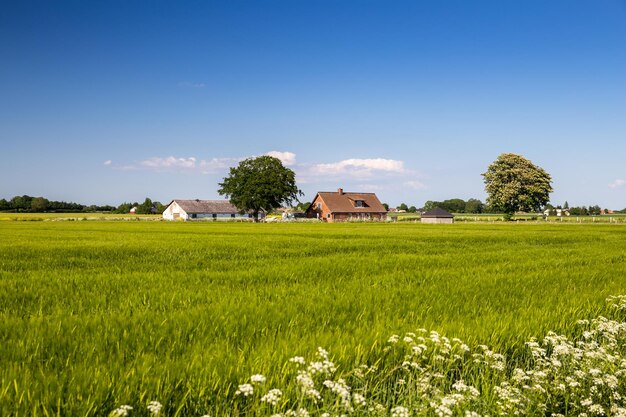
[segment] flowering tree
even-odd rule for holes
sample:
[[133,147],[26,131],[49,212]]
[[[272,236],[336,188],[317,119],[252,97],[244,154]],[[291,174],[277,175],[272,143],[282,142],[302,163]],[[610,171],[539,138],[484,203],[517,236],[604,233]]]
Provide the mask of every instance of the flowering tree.
[[520,155],[509,153],[503,153],[488,168],[486,172],[482,174],[485,184],[485,188],[489,196],[487,200],[488,205],[503,212],[509,217],[517,211],[536,211],[549,202],[549,195],[553,190],[551,184],[551,176],[543,169],[535,165],[529,160]]

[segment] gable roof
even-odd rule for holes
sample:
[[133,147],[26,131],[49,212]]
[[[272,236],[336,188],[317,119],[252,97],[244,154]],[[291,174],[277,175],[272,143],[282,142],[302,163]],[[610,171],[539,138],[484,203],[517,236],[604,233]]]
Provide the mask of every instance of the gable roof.
[[422,218],[453,218],[454,216],[450,213],[445,210],[440,208],[441,207],[437,207],[433,209],[423,213],[421,215]]
[[[336,192],[318,192],[317,195],[321,198],[328,208],[329,212],[344,213],[386,213],[387,211],[374,193],[359,193],[338,191]],[[363,207],[356,207],[356,201],[360,201],[363,201]]]
[[238,209],[227,200],[173,200],[171,204],[175,202],[186,212],[190,214],[207,213],[213,213],[220,214],[218,213],[229,214],[236,214],[240,212]]

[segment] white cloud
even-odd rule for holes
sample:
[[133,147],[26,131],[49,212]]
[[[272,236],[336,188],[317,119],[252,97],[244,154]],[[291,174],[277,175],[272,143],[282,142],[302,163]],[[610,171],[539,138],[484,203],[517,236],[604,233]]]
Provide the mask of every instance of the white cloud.
[[288,166],[295,165],[296,163],[296,154],[291,152],[271,151],[266,153],[266,155],[274,157],[280,160],[284,165]]
[[416,180],[411,180],[403,183],[403,185],[414,190],[423,190],[427,188],[425,184],[420,181]]
[[103,162],[103,165],[108,166],[110,166],[112,164],[112,160],[107,160]]
[[199,166],[203,173],[209,173],[213,171],[225,170],[239,162],[242,159],[236,158],[214,158],[207,160],[202,160]]
[[379,158],[374,159],[348,159],[333,163],[326,163],[316,164],[312,166],[312,172],[317,175],[335,175],[339,174],[348,175],[355,177],[369,177],[376,173],[405,173],[404,161]]
[[183,82],[179,82],[178,85],[179,87],[184,88],[205,88],[206,86],[206,84],[202,82],[190,82],[187,81]]
[[163,158],[159,157],[153,157],[139,162],[140,166],[147,168],[157,169],[180,168],[191,169],[195,168],[196,164],[196,157],[181,158],[177,158],[173,156]]
[[361,184],[360,187],[361,189],[366,190],[370,192],[375,191],[382,191],[387,189],[388,188],[384,185],[378,184],[365,183],[367,184]]
[[620,188],[626,185],[626,180],[622,179],[616,179],[608,185],[609,188],[614,189]]

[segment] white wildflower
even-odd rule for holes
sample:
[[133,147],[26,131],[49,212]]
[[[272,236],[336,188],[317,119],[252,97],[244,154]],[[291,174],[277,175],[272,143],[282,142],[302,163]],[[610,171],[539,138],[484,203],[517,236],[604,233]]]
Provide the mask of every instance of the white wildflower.
[[366,401],[365,396],[361,395],[363,394],[355,393],[353,396],[353,400],[356,406],[364,406],[366,405]]
[[238,386],[238,390],[235,393],[235,395],[242,395],[245,397],[251,396],[253,394],[254,390],[252,385],[247,383]]
[[266,377],[263,375],[259,374],[255,374],[250,377],[251,382],[254,384],[263,383],[266,381]]
[[277,405],[280,400],[282,396],[282,391],[278,389],[271,389],[261,398],[261,402],[265,402],[274,406]]
[[152,416],[158,416],[162,407],[162,404],[157,401],[151,401],[147,406],[147,408]]
[[300,409],[293,411],[295,410],[289,410],[285,413],[285,417],[309,417],[310,414],[309,414],[308,410],[304,409],[305,408],[300,408]]
[[599,416],[605,415],[605,412],[603,407],[599,404],[594,404],[588,407],[589,412],[595,415],[601,415]]
[[409,417],[410,415],[409,410],[405,407],[401,406],[397,406],[391,409],[391,416],[394,417]]
[[327,360],[329,355],[327,351],[321,347],[318,347],[317,352],[318,356],[319,356],[324,359]]
[[113,417],[125,417],[129,415],[129,412],[134,408],[131,406],[127,405],[123,405],[118,408],[112,411],[110,415]]
[[300,356],[296,356],[289,359],[289,362],[294,363],[300,365],[305,365],[306,363],[305,359],[302,357]]

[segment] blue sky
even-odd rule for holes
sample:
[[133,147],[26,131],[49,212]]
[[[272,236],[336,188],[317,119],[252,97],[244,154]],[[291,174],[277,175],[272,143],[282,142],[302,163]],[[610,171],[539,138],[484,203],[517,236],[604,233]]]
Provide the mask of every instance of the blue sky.
[[24,194],[92,204],[113,204],[150,197],[165,203],[174,198],[218,198],[218,183],[241,158],[274,152],[296,172],[299,185],[310,199],[319,190],[375,191],[385,202],[421,205],[427,200],[486,198],[481,173],[502,152],[520,153],[548,171],[554,179],[553,204],[590,205],[621,209],[626,205],[626,1],[515,1],[230,1],[162,2],[119,1],[4,2],[0,14],[0,199]]

